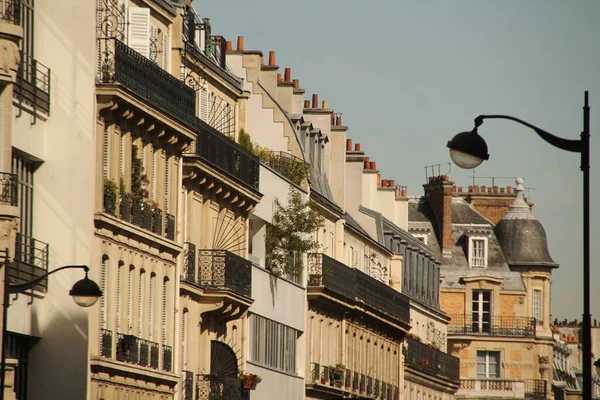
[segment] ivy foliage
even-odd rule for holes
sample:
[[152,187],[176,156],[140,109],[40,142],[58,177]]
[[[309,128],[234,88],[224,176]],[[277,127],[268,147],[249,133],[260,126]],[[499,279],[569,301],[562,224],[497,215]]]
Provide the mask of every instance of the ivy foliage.
[[272,223],[267,225],[265,241],[266,255],[266,265],[271,268],[280,267],[285,273],[298,276],[302,270],[302,258],[304,254],[317,251],[320,244],[311,236],[324,226],[324,218],[316,211],[309,207],[309,201],[304,202],[298,191],[290,188],[288,195],[288,204],[284,206],[275,198],[275,208]]
[[240,129],[238,138],[238,142],[242,147],[250,152],[254,151],[253,150],[253,144],[251,140],[250,134],[248,133],[242,128],[243,129]]

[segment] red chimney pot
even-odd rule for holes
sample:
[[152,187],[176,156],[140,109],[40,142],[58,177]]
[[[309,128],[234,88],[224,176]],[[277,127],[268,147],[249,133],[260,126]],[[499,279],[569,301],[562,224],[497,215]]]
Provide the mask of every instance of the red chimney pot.
[[244,51],[244,37],[242,36],[238,36],[237,41],[237,51]]

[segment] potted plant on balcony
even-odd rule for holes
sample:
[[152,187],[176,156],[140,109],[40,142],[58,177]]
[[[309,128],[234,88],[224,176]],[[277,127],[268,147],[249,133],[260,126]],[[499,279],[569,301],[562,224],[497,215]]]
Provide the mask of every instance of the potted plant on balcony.
[[245,372],[241,372],[239,377],[242,382],[242,384],[244,389],[255,390],[258,383],[260,383],[262,380],[260,376],[255,374]]
[[108,179],[104,179],[104,211],[112,215],[116,215],[117,194],[118,190],[116,183],[113,181]]
[[340,363],[337,363],[337,364],[329,366],[330,376],[331,385],[338,387],[341,387],[343,382],[344,373],[346,368],[344,364]]

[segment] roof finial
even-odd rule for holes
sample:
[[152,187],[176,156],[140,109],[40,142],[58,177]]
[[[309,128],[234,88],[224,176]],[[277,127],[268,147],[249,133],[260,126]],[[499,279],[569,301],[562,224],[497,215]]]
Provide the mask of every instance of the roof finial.
[[503,218],[510,219],[535,219],[528,204],[525,202],[524,195],[524,189],[523,185],[524,179],[521,177],[517,177],[515,181],[517,186],[515,190],[516,194],[515,200],[509,207],[508,211]]

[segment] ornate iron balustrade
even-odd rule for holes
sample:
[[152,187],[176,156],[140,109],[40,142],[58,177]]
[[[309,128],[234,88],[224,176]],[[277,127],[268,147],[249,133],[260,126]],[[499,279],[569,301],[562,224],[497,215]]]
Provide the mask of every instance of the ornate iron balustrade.
[[338,261],[321,253],[308,254],[308,286],[321,286],[353,300],[358,300],[391,316],[406,322],[410,322],[409,302],[404,294],[398,292],[384,283],[377,280],[356,269],[350,268]]
[[195,283],[196,271],[196,245],[189,242],[184,242],[184,265],[182,274],[181,279],[188,282]]
[[165,235],[167,239],[171,240],[175,240],[175,216],[167,213],[166,216],[166,220]]
[[[49,244],[27,236],[17,232],[15,244],[15,254],[13,262],[9,264],[8,275],[11,282],[16,284],[28,282],[48,273],[48,254]],[[34,289],[43,292],[47,291],[48,282],[47,278],[39,283]]]
[[112,331],[104,329],[101,329],[100,334],[100,356],[107,358],[112,358]]
[[260,162],[257,156],[247,150],[231,139],[226,137],[215,129],[200,119],[196,119],[195,130],[197,135],[196,140],[196,155],[213,165],[226,174],[255,190],[259,189],[259,178]]
[[197,284],[205,289],[211,289],[230,290],[236,293],[247,297],[251,297],[251,266],[251,262],[237,255],[225,250],[198,250],[198,275],[193,283]]
[[193,400],[193,395],[194,387],[193,383],[194,379],[194,375],[193,372],[184,370],[182,373],[182,400]]
[[[119,217],[123,220],[132,223],[141,228],[162,236],[163,218],[163,214],[162,210],[149,203],[137,198],[133,198],[131,194],[120,195],[119,208]],[[115,195],[111,192],[105,189],[104,196],[104,211],[113,215],[117,207],[112,205],[112,200]],[[174,240],[174,217],[167,213],[167,226],[164,234],[168,239]],[[171,227],[173,231],[169,231],[169,223],[171,223]],[[172,233],[173,237],[168,237]]]
[[536,327],[535,318],[506,316],[485,316],[481,320],[473,319],[473,315],[450,315],[451,319],[448,328],[448,335],[474,335],[497,336],[522,337],[535,337],[536,333]]
[[[184,46],[185,54],[189,55],[193,58],[194,64],[194,69],[201,70],[208,68],[212,72],[218,75],[229,83],[233,86],[240,89],[242,88],[242,80],[232,75],[209,58],[205,55],[184,37]],[[197,66],[197,63],[202,64]]]
[[47,114],[50,114],[50,69],[45,66],[32,57],[22,51],[19,69],[16,76],[16,81],[13,91],[13,96],[20,104],[24,102],[29,106],[33,107],[34,111],[40,110]]
[[238,377],[222,377],[214,375],[208,375],[198,374],[196,378],[197,382],[196,390],[197,394],[196,400],[249,400],[249,392],[243,389],[242,382]]
[[167,345],[162,345],[162,351],[163,349],[162,356],[162,366],[164,371],[172,372],[172,347]]
[[261,157],[261,162],[265,164],[288,179],[296,185],[300,185],[307,176],[310,170],[310,165],[303,160],[288,153],[279,151],[273,151]]
[[99,79],[100,83],[118,83],[160,110],[183,121],[188,121],[194,118],[195,112],[195,92],[182,82],[150,60],[134,50],[116,38],[100,38],[99,43],[101,55],[101,69]]
[[0,172],[0,204],[15,206],[19,205],[18,204],[18,193],[17,184],[18,180],[16,174]]
[[162,224],[163,217],[162,210],[158,208],[153,208],[152,213],[152,232],[158,235],[162,235],[162,230],[163,222]]
[[21,25],[21,4],[22,0],[0,0],[0,21],[10,22],[16,25]]
[[529,380],[525,380],[525,399],[538,400],[543,400],[547,398],[547,381],[540,379],[533,379]]
[[157,343],[145,340],[132,335],[117,333],[117,348],[116,357],[118,361],[120,361],[147,367],[158,369],[159,344]]
[[105,180],[103,194],[103,211],[116,217],[117,213],[117,201],[118,193],[117,195],[116,185],[111,188],[110,184],[114,185],[114,183],[107,184],[108,180]]
[[390,384],[374,378],[370,376],[347,369],[343,370],[338,370],[334,367],[321,365],[313,362],[312,365],[311,375],[312,383],[339,389],[357,395],[374,396],[381,400],[395,400],[399,399],[399,388]]
[[452,356],[441,351],[430,347],[412,338],[406,337],[406,345],[403,350],[405,358],[406,365],[421,370],[430,374],[442,376],[458,383],[460,376],[460,362],[459,358]]

